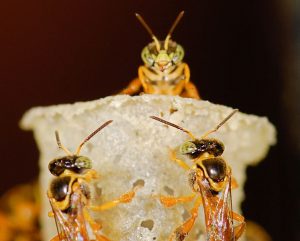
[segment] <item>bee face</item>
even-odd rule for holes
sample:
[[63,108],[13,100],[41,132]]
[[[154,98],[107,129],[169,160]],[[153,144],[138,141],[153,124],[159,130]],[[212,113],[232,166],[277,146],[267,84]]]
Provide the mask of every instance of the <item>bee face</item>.
[[[169,40],[168,44],[168,48],[166,51],[165,49],[157,50],[155,43],[153,42],[144,48],[141,55],[144,62],[148,67],[152,67],[163,72],[165,70],[171,66],[177,65],[177,64],[181,62],[184,56],[184,51],[181,45],[180,45],[173,41]],[[164,46],[164,41],[161,41],[159,45]]]
[[224,151],[224,144],[220,141],[216,139],[199,139],[201,140],[189,141],[185,142],[182,146],[181,144],[180,150],[182,154],[186,154],[190,156],[194,159],[200,157],[202,154],[207,153],[216,157],[221,155]]
[[66,156],[54,159],[49,163],[48,168],[51,173],[56,176],[60,176],[65,170],[69,170],[74,172],[75,173],[82,173],[88,169],[92,169],[92,161],[87,157],[83,156],[79,156],[73,155],[75,156]]
[[186,154],[191,155],[195,154],[197,151],[198,150],[196,144],[194,142],[190,141],[186,141],[185,143],[180,146],[180,151],[182,154]]

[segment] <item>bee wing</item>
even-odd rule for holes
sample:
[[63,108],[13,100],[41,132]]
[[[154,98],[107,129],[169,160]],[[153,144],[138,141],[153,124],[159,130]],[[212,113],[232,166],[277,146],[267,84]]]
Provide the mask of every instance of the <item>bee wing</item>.
[[223,201],[226,201],[227,205],[227,211],[229,224],[231,236],[232,240],[234,237],[234,229],[233,216],[232,199],[232,177],[230,176],[229,178],[228,187],[226,185],[226,188],[228,188],[228,192],[226,199]]
[[60,209],[57,208],[53,199],[49,198],[50,203],[53,213],[58,235],[60,241],[67,241],[71,240],[69,236],[68,238],[68,233],[70,233],[70,231],[68,227],[68,223],[66,218]]
[[59,239],[61,241],[89,241],[88,233],[86,228],[86,224],[83,213],[83,203],[81,202],[81,198],[80,194],[72,193],[70,200],[71,200],[70,207],[64,214],[56,205],[53,199],[49,198],[50,203],[53,211],[56,225]]
[[206,230],[207,236],[207,240],[230,240],[234,237],[233,224],[232,214],[231,209],[232,211],[231,192],[231,182],[230,177],[225,185],[224,189],[218,193],[214,193],[210,190],[209,185],[207,180],[201,181],[200,185],[201,195],[202,197],[205,216]]

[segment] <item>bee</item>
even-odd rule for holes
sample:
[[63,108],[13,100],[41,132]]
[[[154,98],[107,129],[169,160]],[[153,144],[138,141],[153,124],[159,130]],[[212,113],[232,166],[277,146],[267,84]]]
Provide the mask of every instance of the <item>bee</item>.
[[178,95],[191,98],[200,99],[197,89],[194,84],[190,82],[190,70],[188,64],[182,62],[184,55],[184,50],[182,46],[171,39],[172,33],[184,14],[184,11],[181,11],[174,22],[164,41],[159,41],[145,21],[140,15],[136,13],[137,18],[145,28],[150,35],[153,41],[143,49],[141,55],[144,65],[138,68],[138,77],[130,82],[128,86],[120,92],[123,94],[128,94],[132,95],[140,92],[141,87],[144,93],[149,94]]
[[81,149],[85,143],[101,130],[112,122],[112,119],[103,124],[84,139],[80,144],[74,154],[61,144],[59,134],[56,130],[55,134],[58,147],[66,152],[66,156],[56,158],[49,163],[48,169],[55,177],[51,182],[47,193],[52,209],[48,216],[54,216],[58,233],[51,241],[88,241],[90,240],[87,229],[87,224],[89,225],[97,241],[109,241],[108,238],[99,233],[101,225],[94,221],[90,215],[89,210],[96,211],[100,211],[109,209],[121,203],[128,203],[132,200],[138,187],[135,187],[130,191],[124,194],[117,199],[99,206],[92,206],[90,203],[91,196],[90,185],[91,181],[97,179],[98,176],[96,171],[92,167],[92,160],[85,156],[81,156],[80,153]]
[[[244,217],[232,211],[231,188],[238,185],[232,177],[231,168],[223,158],[222,154],[224,151],[224,144],[219,140],[207,137],[208,135],[216,131],[239,110],[236,109],[232,112],[219,124],[213,129],[207,132],[199,139],[198,139],[189,131],[179,126],[155,116],[151,116],[151,118],[178,129],[188,134],[192,140],[188,140],[180,146],[180,153],[189,157],[194,163],[192,167],[188,165],[182,160],[177,158],[174,149],[170,155],[172,160],[189,172],[188,179],[193,192],[191,196],[177,197],[159,196],[160,201],[164,206],[169,207],[179,203],[191,202],[196,198],[194,205],[190,212],[190,218],[177,228],[172,235],[170,240],[183,241],[187,236],[194,225],[197,217],[199,207],[203,204],[205,219],[206,233],[208,241],[229,241],[238,240],[245,230],[245,224]],[[234,220],[239,223],[234,225]]]

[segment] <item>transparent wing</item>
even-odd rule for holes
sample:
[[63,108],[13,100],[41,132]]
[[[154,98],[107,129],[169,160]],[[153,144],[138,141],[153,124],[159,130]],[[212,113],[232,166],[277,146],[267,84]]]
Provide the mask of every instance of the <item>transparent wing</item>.
[[206,230],[207,240],[221,241],[228,240],[233,240],[234,238],[233,224],[232,215],[231,208],[232,210],[231,197],[231,192],[230,177],[225,185],[224,189],[218,193],[210,190],[209,184],[207,180],[203,179],[199,184],[203,201],[203,204],[205,216]]
[[63,212],[59,209],[57,207],[54,200],[50,198],[49,199],[54,215],[56,225],[58,234],[59,241],[90,241],[86,227],[86,224],[83,213],[83,203],[81,202],[81,198],[80,194],[72,193],[70,200],[70,208],[65,212]]

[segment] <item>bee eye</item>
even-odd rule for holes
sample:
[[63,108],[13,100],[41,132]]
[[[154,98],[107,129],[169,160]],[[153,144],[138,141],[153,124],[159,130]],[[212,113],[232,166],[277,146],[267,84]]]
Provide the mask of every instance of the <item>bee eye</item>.
[[91,169],[92,167],[92,161],[88,158],[83,156],[79,156],[75,161],[75,164],[78,169]]
[[154,66],[155,62],[153,58],[154,57],[148,56],[147,55],[146,60],[148,65],[153,66]]
[[147,57],[147,61],[152,64],[154,61],[152,57]]
[[179,58],[178,55],[174,55],[173,59],[172,60],[175,64],[177,62]]
[[194,143],[187,141],[189,142],[186,142],[180,146],[180,152],[183,154],[193,154],[197,149],[196,145]]

